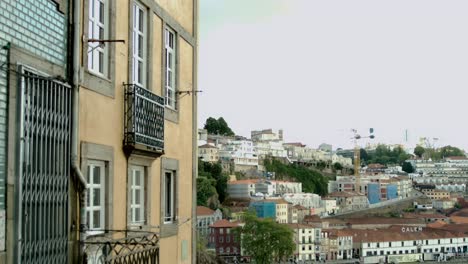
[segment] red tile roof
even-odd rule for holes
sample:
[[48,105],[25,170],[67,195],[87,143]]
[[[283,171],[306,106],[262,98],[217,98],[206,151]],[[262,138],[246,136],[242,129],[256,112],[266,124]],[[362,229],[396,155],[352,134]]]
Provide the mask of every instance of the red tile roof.
[[225,219],[221,219],[211,225],[210,226],[210,227],[219,228],[229,227],[232,228],[240,226],[238,222],[231,222]]
[[205,216],[214,214],[215,211],[207,207],[203,206],[197,206],[196,212],[197,216]]

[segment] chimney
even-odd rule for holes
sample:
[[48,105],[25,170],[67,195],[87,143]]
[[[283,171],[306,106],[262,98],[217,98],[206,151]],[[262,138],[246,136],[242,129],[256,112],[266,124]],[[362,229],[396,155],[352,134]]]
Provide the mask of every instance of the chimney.
[[283,131],[281,128],[278,132],[279,136],[279,140],[281,140],[282,142],[283,138]]

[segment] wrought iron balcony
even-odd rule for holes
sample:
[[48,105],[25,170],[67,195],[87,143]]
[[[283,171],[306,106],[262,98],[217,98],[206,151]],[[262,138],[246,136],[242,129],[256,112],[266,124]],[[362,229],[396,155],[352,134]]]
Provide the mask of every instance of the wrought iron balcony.
[[88,237],[84,243],[84,263],[111,264],[139,264],[137,263],[159,264],[159,237],[156,233],[137,231],[124,230],[122,231],[112,231],[99,236]]
[[128,155],[133,153],[157,157],[164,153],[164,98],[157,95],[135,84],[124,84],[124,98],[125,102],[124,111],[124,140],[123,144],[124,152]]

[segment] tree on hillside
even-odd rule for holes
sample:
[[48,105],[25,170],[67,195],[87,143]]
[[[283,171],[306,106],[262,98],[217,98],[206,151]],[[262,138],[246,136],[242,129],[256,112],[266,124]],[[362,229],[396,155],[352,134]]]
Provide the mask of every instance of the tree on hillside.
[[218,200],[218,194],[214,185],[216,184],[214,179],[211,179],[201,176],[197,178],[197,205],[200,205],[210,207],[210,208],[217,207],[216,200]]
[[198,164],[198,174],[199,176],[197,180],[197,201],[198,205],[202,205],[212,207],[217,207],[217,205],[223,202],[227,197],[227,189],[228,175],[222,172],[222,167],[220,163],[213,163],[205,162],[199,159]]
[[421,146],[416,146],[415,150],[414,148],[414,153],[417,157],[421,158],[425,151],[425,150],[426,149]]
[[259,219],[251,212],[247,212],[244,216],[245,225],[234,229],[234,232],[240,241],[247,254],[255,260],[255,263],[262,264],[267,264],[285,260],[294,253],[296,246],[293,239],[293,230],[288,227],[288,226],[277,223],[272,218],[263,219]]
[[302,183],[302,187],[304,192],[316,193],[322,196],[327,194],[328,190],[328,182],[327,178],[320,173],[316,171],[310,169],[301,165],[289,164],[285,164],[278,160],[273,158],[263,160],[266,171],[275,172],[276,179],[294,180]]
[[408,173],[413,173],[415,170],[411,163],[410,162],[406,162],[406,160],[402,165],[402,170]]
[[343,168],[342,164],[338,162],[336,162],[333,164],[333,168],[336,170],[342,170]]
[[204,127],[210,135],[211,134],[221,135],[228,136],[232,136],[236,135],[234,133],[228,125],[226,121],[221,117],[217,119],[213,118],[214,117],[209,117],[206,121]]
[[465,156],[464,152],[460,149],[449,145],[450,146],[445,146],[441,148],[438,150],[440,158],[444,158],[458,156]]

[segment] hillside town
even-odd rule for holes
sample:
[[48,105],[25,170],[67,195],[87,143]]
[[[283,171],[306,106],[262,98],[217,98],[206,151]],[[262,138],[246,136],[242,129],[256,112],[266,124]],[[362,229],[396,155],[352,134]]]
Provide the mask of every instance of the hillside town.
[[[226,199],[217,208],[198,205],[197,210],[198,234],[205,239],[208,250],[213,250],[219,258],[229,263],[250,262],[251,258],[242,247],[242,241],[235,236],[233,230],[243,228],[243,214],[251,212],[260,219],[273,219],[276,223],[286,226],[294,232],[295,252],[287,259],[292,263],[313,263],[321,261],[343,263],[399,263],[415,261],[445,261],[463,258],[468,251],[468,204],[465,199],[468,176],[468,158],[461,156],[452,156],[436,161],[409,154],[407,161],[414,169],[409,173],[402,170],[402,166],[395,164],[391,166],[377,163],[361,164],[358,174],[353,173],[353,159],[339,154],[328,144],[322,144],[317,148],[311,148],[299,142],[284,142],[284,130],[275,131],[271,129],[251,131],[251,137],[212,135],[205,129],[198,129],[198,144],[199,162],[220,164],[223,172],[228,175]],[[321,173],[336,172],[327,182],[327,191],[325,195],[305,191],[302,182],[291,178],[279,177],[277,172],[268,170],[266,164],[270,158],[285,164],[292,164],[318,171],[319,163],[326,164]]]

